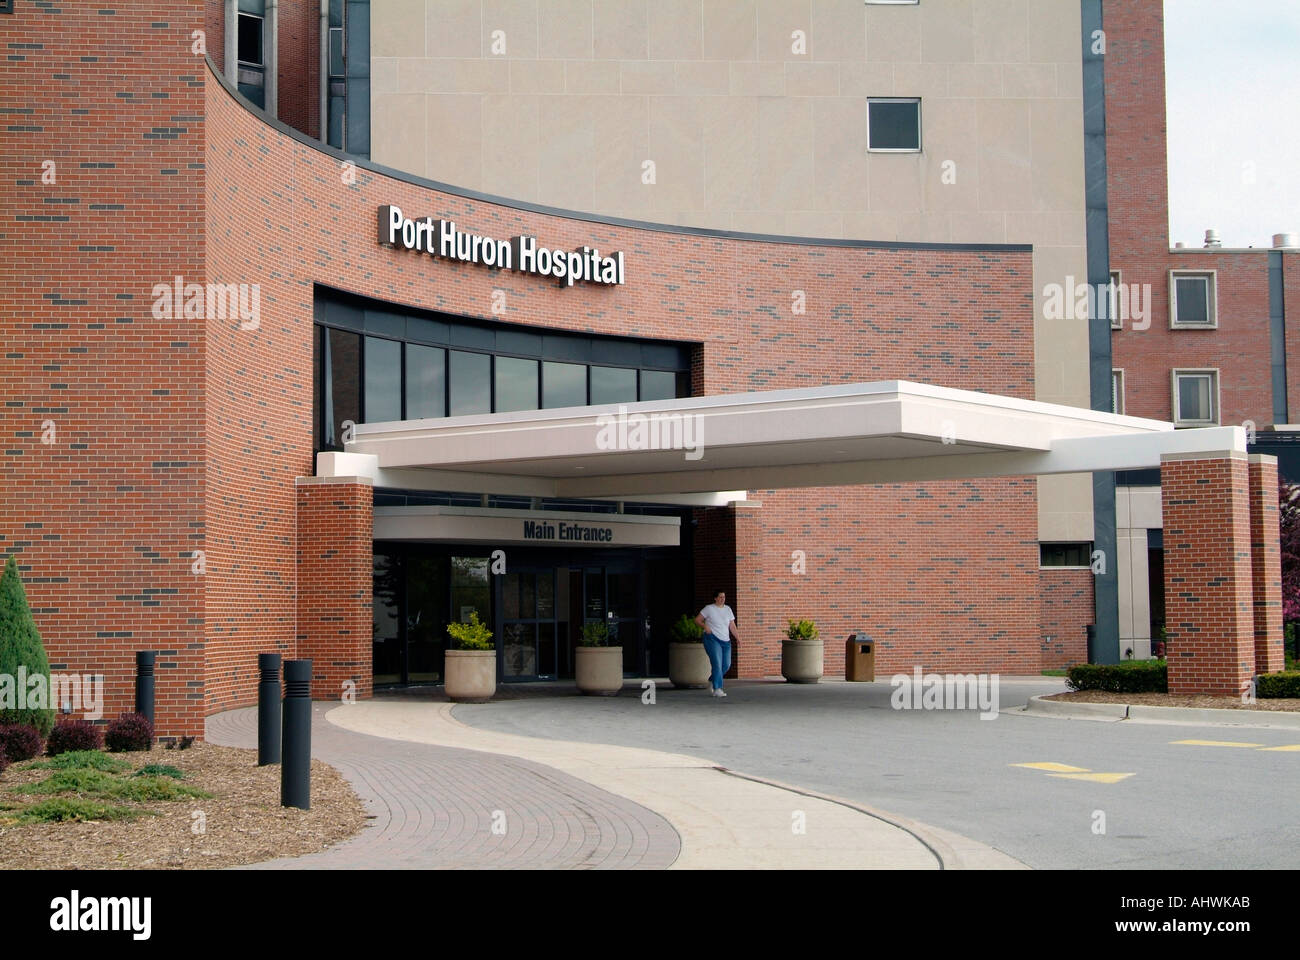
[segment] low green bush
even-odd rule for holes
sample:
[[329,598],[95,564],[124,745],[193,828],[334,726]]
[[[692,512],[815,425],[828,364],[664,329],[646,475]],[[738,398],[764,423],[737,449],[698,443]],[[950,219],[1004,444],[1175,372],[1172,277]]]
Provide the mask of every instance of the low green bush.
[[33,765],[34,768],[59,770],[76,769],[88,769],[114,773],[130,770],[130,763],[99,751],[85,750],[83,751],[70,751]]
[[1257,678],[1256,689],[1256,698],[1261,699],[1279,699],[1300,698],[1300,671],[1285,671],[1277,673],[1261,675]]
[[166,764],[149,763],[135,772],[134,776],[139,777],[145,776],[164,777],[170,777],[177,780],[181,780],[185,779],[186,775],[183,771],[173,766]]
[[74,821],[96,821],[130,819],[143,815],[158,815],[152,811],[137,809],[77,798],[53,798],[23,808],[12,818],[19,823],[44,823]]
[[124,779],[94,769],[67,769],[56,771],[39,783],[27,784],[14,788],[15,793],[40,794],[73,793],[85,798],[142,802],[178,800],[184,798],[210,798],[211,794],[187,785],[179,784],[167,777],[147,776]]
[[1067,686],[1076,691],[1093,690],[1116,693],[1168,693],[1167,662],[1163,660],[1145,660],[1141,661],[1126,661],[1115,665],[1081,664],[1071,667],[1067,674]]

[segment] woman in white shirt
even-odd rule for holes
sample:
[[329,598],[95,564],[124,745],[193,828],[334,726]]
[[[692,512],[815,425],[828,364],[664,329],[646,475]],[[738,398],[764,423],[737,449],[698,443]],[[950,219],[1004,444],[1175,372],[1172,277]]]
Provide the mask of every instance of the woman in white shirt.
[[726,603],[726,592],[718,589],[715,594],[713,603],[704,607],[694,621],[705,630],[702,639],[711,664],[712,673],[710,678],[712,685],[711,695],[715,697],[726,697],[723,687],[723,679],[731,664],[731,638],[740,639],[735,627],[735,616],[732,610]]

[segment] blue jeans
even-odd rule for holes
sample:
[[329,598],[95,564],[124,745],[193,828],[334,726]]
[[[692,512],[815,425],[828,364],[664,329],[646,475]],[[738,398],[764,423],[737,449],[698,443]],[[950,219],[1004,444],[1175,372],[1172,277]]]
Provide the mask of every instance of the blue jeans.
[[712,671],[710,680],[714,689],[721,689],[723,685],[723,679],[731,664],[731,644],[729,640],[721,640],[706,630],[701,637],[710,662]]

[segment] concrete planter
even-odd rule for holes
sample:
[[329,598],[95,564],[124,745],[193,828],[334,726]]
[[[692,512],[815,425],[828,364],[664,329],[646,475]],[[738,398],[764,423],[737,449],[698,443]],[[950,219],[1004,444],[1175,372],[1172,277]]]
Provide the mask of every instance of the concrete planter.
[[823,675],[823,643],[822,639],[812,640],[797,640],[783,639],[782,644],[782,675],[790,683],[817,683]]
[[444,689],[449,699],[459,702],[486,702],[494,695],[496,683],[496,650],[451,650],[445,651],[445,674]]
[[620,693],[623,683],[623,654],[622,647],[590,647],[578,646],[576,650],[575,673],[576,684],[580,692],[587,695],[612,696]]
[[685,643],[669,642],[669,678],[675,688],[694,689],[708,688],[712,668],[702,642],[691,642]]

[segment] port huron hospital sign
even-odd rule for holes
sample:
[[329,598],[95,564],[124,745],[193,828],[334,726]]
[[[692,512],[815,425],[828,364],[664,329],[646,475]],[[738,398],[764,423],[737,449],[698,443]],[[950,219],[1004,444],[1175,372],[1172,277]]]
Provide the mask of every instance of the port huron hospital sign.
[[539,245],[536,237],[525,235],[516,236],[507,241],[459,230],[454,221],[428,218],[411,219],[405,216],[398,206],[382,205],[377,210],[378,240],[380,244],[427,253],[433,257],[554,278],[562,286],[571,286],[580,282],[621,286],[625,281],[624,255],[620,250],[604,257],[598,249],[585,246],[573,251]]

